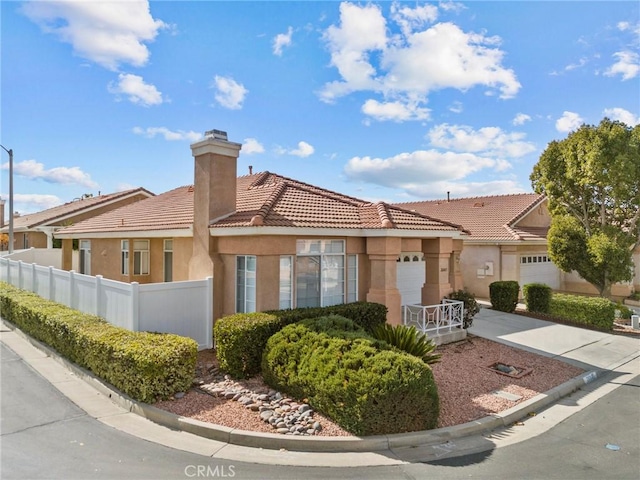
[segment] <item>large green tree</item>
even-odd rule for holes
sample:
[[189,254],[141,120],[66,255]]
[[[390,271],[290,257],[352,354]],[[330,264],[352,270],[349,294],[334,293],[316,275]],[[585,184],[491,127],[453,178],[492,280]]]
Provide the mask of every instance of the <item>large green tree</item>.
[[596,287],[601,296],[610,297],[612,284],[632,279],[632,252],[640,243],[640,125],[630,127],[623,123],[605,118],[597,126],[583,125],[564,140],[551,142],[542,154],[530,177],[534,190],[547,196],[552,222],[548,236],[549,254],[554,263],[562,270],[568,272],[574,270],[584,279]]

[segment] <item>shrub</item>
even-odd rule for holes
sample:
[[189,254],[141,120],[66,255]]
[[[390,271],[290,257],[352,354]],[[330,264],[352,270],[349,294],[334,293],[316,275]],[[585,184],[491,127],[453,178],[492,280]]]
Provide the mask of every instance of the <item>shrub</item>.
[[602,330],[609,331],[613,330],[613,323],[615,315],[615,304],[609,300],[599,297],[587,297],[575,295],[561,294],[553,294],[551,299],[549,313],[554,316],[563,319],[576,323],[588,325]]
[[268,339],[281,328],[280,319],[274,315],[263,313],[241,313],[218,319],[214,325],[214,335],[217,358],[221,369],[236,377],[246,378],[259,373],[263,351]]
[[422,430],[436,427],[439,410],[437,390],[430,367],[420,360],[406,353],[394,351],[385,342],[377,342],[369,338],[343,338],[355,332],[333,330],[338,336],[331,336],[320,323],[327,321],[308,320],[287,326],[269,339],[263,356],[262,369],[265,381],[273,387],[299,398],[308,398],[309,404],[335,421],[345,429],[356,435],[370,435]]
[[434,364],[440,361],[441,355],[434,353],[436,346],[426,335],[421,333],[413,326],[384,324],[375,328],[372,335],[376,339],[381,340],[403,351],[419,358],[426,364]]
[[481,310],[476,300],[475,295],[468,291],[462,289],[451,293],[445,298],[453,300],[462,301],[464,305],[463,328],[466,329],[472,326],[474,316]]
[[352,320],[368,332],[372,332],[376,326],[386,323],[386,318],[388,309],[385,305],[369,302],[354,302],[352,303],[342,304],[325,307],[311,307],[271,311],[265,312],[275,315],[280,318],[283,327],[290,324],[306,319],[322,317],[328,315],[337,315],[348,318]]
[[615,305],[615,315],[617,318],[626,319],[628,320],[632,318],[633,312],[630,308],[618,301]]
[[514,281],[498,281],[490,283],[489,287],[490,293],[490,298],[492,306],[495,310],[511,313],[515,311],[518,302],[519,286],[518,282]]
[[528,311],[540,313],[548,313],[549,311],[552,294],[552,290],[551,287],[545,284],[537,283],[525,284],[522,289],[525,302]]
[[129,331],[112,325],[100,318],[80,312],[0,282],[0,309],[4,318],[13,323],[34,338],[48,345],[70,361],[90,370],[96,375],[136,400],[150,402],[166,398],[177,392],[190,388],[195,372],[197,353],[197,344],[194,340],[176,335]]

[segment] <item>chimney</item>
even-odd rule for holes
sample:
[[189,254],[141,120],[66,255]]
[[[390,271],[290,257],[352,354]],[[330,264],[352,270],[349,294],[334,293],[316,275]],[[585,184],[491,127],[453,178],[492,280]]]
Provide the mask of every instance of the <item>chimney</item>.
[[190,264],[190,279],[204,278],[211,275],[213,266],[210,255],[210,244],[209,225],[217,220],[236,212],[236,192],[237,160],[242,144],[227,141],[227,133],[219,130],[212,130],[205,133],[205,139],[191,145],[195,165],[194,172],[194,195],[193,252]]
[[5,224],[5,218],[4,220],[5,210],[5,200],[0,198],[0,228],[3,228]]
[[249,171],[249,175],[252,175],[253,166],[249,165],[248,167]]

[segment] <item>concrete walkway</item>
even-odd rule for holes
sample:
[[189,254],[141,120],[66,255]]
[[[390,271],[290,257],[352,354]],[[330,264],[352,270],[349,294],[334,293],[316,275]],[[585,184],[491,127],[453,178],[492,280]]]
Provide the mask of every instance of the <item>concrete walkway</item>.
[[[300,438],[235,430],[182,418],[131,400],[87,372],[58,357],[54,352],[3,322],[0,329],[0,340],[46,378],[72,401],[100,422],[140,438],[178,449],[216,458],[267,464],[317,466],[370,466],[439,459],[484,451],[522,441],[544,432],[640,373],[640,339],[606,334],[547,322],[526,317],[482,309],[475,319],[470,333],[540,354],[561,359],[584,368],[587,373],[504,412],[458,426],[422,432],[361,438],[353,437],[306,437]],[[538,412],[537,416],[527,417],[529,412]],[[523,422],[513,427],[517,419]]]

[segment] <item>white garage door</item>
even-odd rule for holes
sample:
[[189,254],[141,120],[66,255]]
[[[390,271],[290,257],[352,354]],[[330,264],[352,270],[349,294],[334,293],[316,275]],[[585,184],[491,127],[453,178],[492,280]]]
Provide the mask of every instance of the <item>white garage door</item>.
[[403,253],[400,258],[397,264],[397,287],[401,295],[401,305],[421,305],[422,288],[425,282],[425,264],[422,253]]
[[557,290],[560,286],[560,271],[546,254],[535,254],[530,255],[525,255],[520,258],[520,286],[532,283],[541,283],[549,285],[552,289]]

